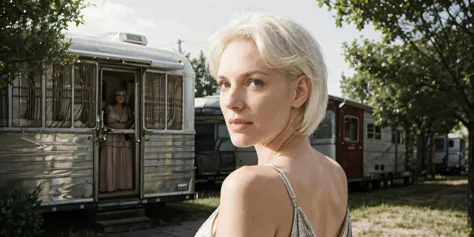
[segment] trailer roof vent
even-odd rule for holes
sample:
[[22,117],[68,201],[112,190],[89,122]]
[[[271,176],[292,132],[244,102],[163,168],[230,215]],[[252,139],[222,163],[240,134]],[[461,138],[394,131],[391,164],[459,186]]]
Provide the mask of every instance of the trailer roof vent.
[[107,33],[99,36],[100,39],[125,42],[130,43],[147,46],[146,45],[148,44],[146,36],[142,35],[128,33],[118,32],[115,32],[111,33]]

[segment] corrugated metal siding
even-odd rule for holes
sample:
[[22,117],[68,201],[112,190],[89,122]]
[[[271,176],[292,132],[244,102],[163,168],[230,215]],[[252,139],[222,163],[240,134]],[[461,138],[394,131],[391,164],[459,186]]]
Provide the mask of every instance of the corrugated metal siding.
[[76,200],[91,197],[93,190],[93,142],[88,140],[89,134],[18,134],[11,133],[0,135],[0,178],[0,182],[10,183],[24,188],[28,191],[33,191],[39,184],[43,183],[40,199],[44,202],[50,202],[68,200]]
[[[144,139],[145,143],[144,148],[144,194],[162,194],[187,191],[191,191],[190,188],[194,170],[194,135],[168,134],[146,134]],[[188,184],[185,190],[178,188],[178,184]]]

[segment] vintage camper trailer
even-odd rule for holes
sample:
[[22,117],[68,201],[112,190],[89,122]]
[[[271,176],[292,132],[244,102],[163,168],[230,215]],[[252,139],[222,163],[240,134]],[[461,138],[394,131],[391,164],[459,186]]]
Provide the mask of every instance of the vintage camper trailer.
[[[67,35],[66,40],[73,40],[69,52],[78,55],[79,59],[71,65],[46,65],[43,72],[19,73],[13,78],[13,82],[0,92],[0,182],[32,190],[41,184],[40,198],[46,211],[55,211],[93,207],[126,205],[194,199],[194,72],[188,60],[180,54],[147,46],[146,36],[126,33],[112,33],[97,37],[89,37],[77,35]],[[113,182],[101,174],[106,167],[101,167],[103,144],[112,136],[125,138],[132,150],[132,173],[120,178],[133,184],[131,189],[99,192],[99,182]],[[130,107],[131,125],[119,129],[109,127],[106,118],[108,105],[114,104],[117,88],[122,88],[126,93],[125,103]]]
[[465,171],[465,160],[466,154],[465,141],[462,137],[455,135],[448,135],[438,136],[435,140],[434,164],[436,172],[443,172],[459,174],[463,171]]
[[[378,188],[389,188],[392,184],[394,179],[403,179],[406,184],[411,183],[411,173],[406,170],[405,159],[404,131],[400,128],[394,129],[381,127],[375,124],[375,119],[372,115],[372,108],[366,105],[330,95],[326,115],[320,126],[309,138],[311,143],[317,150],[339,162],[345,171],[349,183],[355,183],[364,184],[367,189]],[[230,141],[223,116],[220,110],[218,96],[209,96],[195,99],[196,133],[196,180],[207,182],[225,178],[227,174],[243,165],[253,165],[257,163],[257,157],[254,148],[235,148]]]
[[319,151],[337,161],[345,171],[349,183],[355,183],[364,184],[367,190],[374,188],[387,188],[391,187],[395,179],[403,179],[406,184],[411,183],[411,173],[406,168],[404,133],[402,128],[381,127],[375,123],[375,119],[372,115],[372,107],[353,101],[333,96],[330,96],[328,101],[327,114],[319,127],[310,137],[312,145]]

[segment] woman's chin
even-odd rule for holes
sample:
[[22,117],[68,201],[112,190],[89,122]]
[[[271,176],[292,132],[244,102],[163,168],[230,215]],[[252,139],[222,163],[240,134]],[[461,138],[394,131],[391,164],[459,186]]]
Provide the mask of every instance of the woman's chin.
[[256,142],[255,136],[251,136],[244,134],[234,133],[233,135],[232,133],[230,134],[231,140],[233,145],[240,148],[244,148],[253,146],[257,143]]

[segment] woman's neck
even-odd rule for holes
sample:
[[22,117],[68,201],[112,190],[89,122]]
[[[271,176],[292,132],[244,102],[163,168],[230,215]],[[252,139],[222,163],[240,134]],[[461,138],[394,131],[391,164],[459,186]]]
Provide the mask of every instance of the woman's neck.
[[269,142],[265,144],[260,144],[254,145],[258,156],[258,164],[261,165],[267,163],[271,163],[275,157],[300,157],[312,150],[308,137],[305,135],[297,135],[293,133],[288,133],[284,134],[281,134]]

